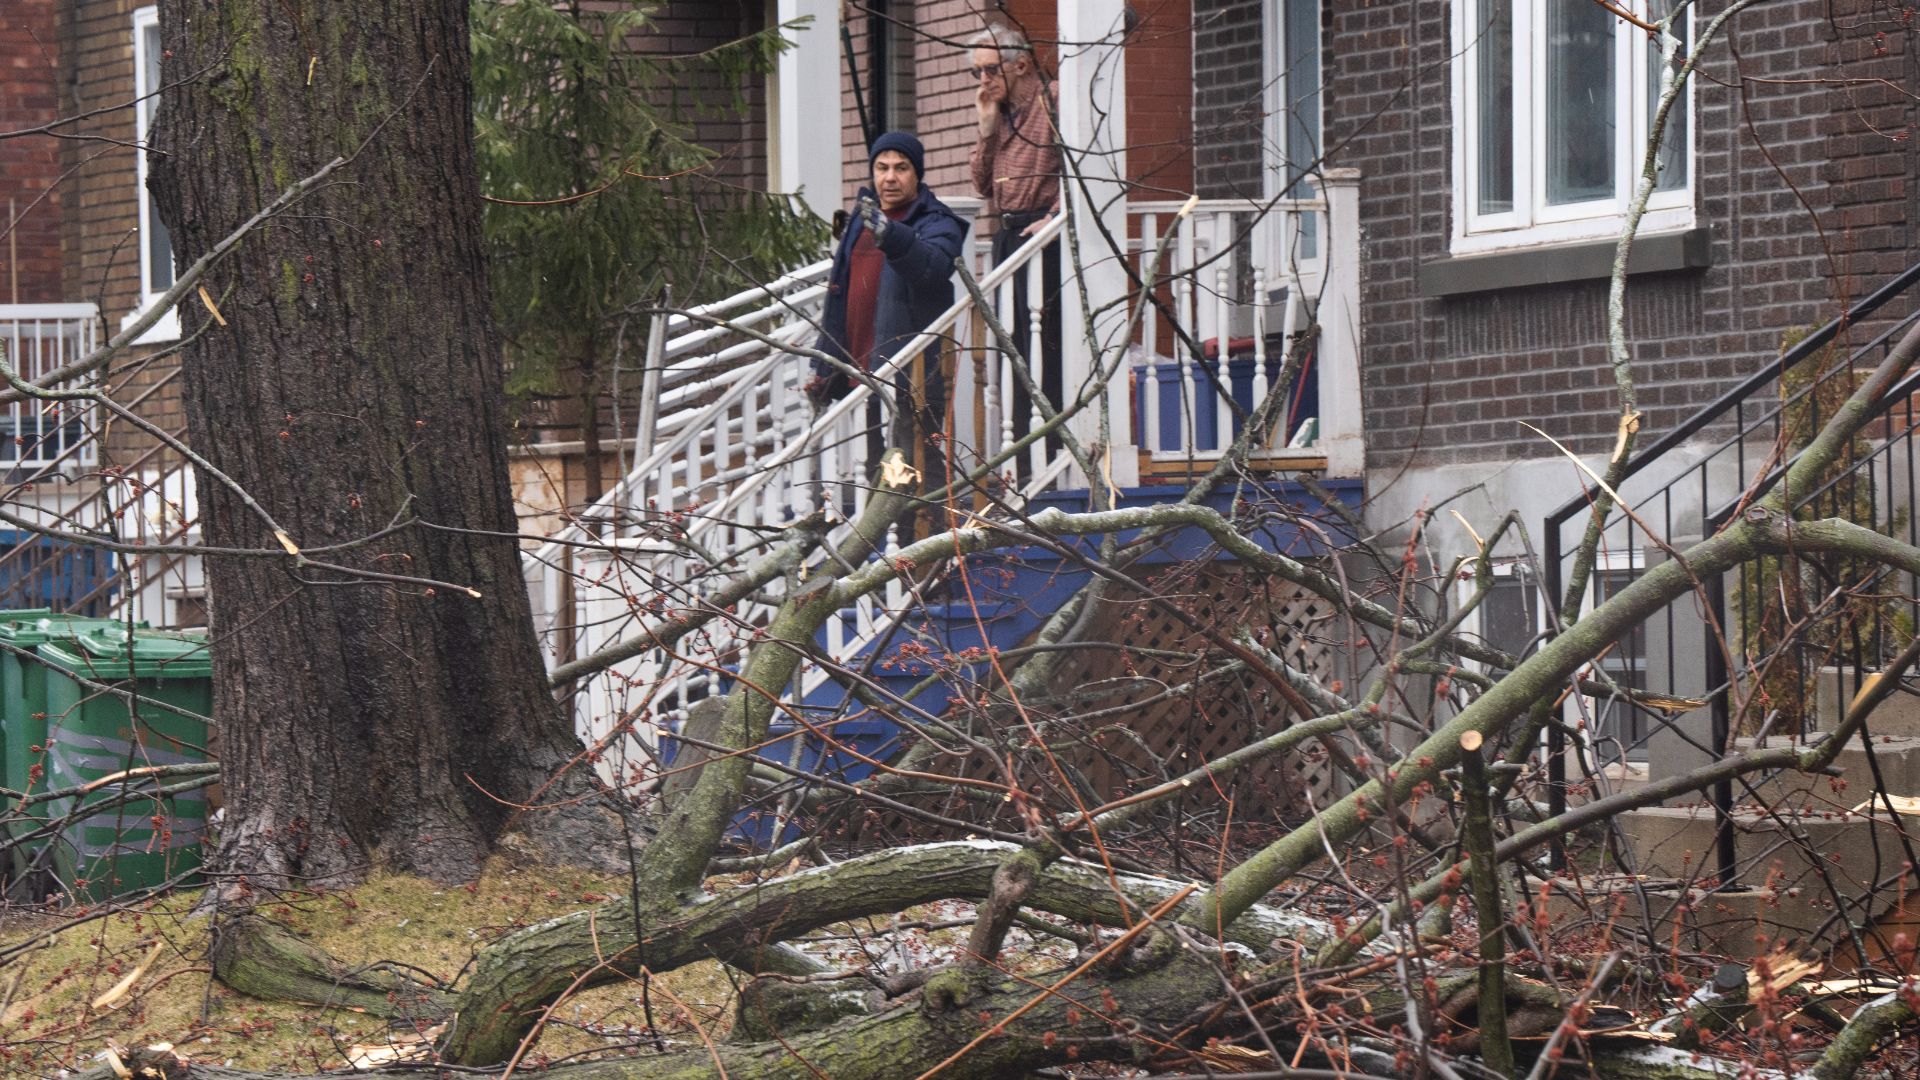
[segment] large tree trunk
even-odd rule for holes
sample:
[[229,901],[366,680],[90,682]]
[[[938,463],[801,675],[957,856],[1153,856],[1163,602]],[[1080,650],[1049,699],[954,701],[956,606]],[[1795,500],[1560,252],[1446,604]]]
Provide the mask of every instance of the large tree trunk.
[[[187,80],[162,106],[154,184],[181,258],[189,260],[292,183],[340,155],[352,160],[313,195],[248,239],[209,286],[224,324],[202,303],[182,311],[189,333],[205,331],[185,349],[186,406],[191,444],[234,479],[313,557],[361,570],[450,582],[476,590],[365,580],[279,557],[210,556],[207,561],[229,821],[219,854],[223,868],[258,881],[352,879],[371,861],[444,880],[469,879],[510,815],[570,753],[571,739],[545,686],[516,544],[503,438],[501,374],[481,245],[480,200],[471,156],[467,4],[350,0],[291,7],[248,0],[171,0],[161,5],[165,81]],[[203,471],[198,481],[206,543],[215,547],[276,550],[281,546],[261,515]],[[358,546],[323,552],[411,517],[423,521]]]

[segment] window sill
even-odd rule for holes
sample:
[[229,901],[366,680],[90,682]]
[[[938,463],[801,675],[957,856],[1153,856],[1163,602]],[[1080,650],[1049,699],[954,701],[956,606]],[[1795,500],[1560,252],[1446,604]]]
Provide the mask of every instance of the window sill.
[[[181,336],[179,313],[177,306],[170,310],[130,344],[137,345],[164,344],[178,341]],[[141,306],[129,312],[120,322],[120,330],[124,332],[143,316],[157,298],[149,298]]]
[[[1481,255],[1456,256],[1422,262],[1417,269],[1418,295],[1429,297],[1464,295],[1527,286],[1610,278],[1618,240],[1604,240],[1535,247]],[[1712,264],[1708,229],[1697,227],[1682,231],[1640,236],[1635,242],[1628,268],[1629,275],[1705,268]]]

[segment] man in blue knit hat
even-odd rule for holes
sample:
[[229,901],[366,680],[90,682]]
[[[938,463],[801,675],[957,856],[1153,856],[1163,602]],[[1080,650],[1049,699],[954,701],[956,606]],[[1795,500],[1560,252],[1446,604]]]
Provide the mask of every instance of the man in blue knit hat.
[[[835,250],[817,348],[851,368],[891,375],[897,391],[892,443],[923,462],[929,481],[944,485],[944,456],[941,445],[948,384],[938,340],[913,358],[898,355],[954,301],[952,275],[966,235],[966,224],[922,183],[925,151],[916,136],[902,132],[887,132],[870,146],[872,185],[859,190],[848,225]],[[847,393],[853,383],[845,370],[816,359],[807,393],[818,407]],[[870,460],[878,458],[879,426],[877,413],[871,410]]]

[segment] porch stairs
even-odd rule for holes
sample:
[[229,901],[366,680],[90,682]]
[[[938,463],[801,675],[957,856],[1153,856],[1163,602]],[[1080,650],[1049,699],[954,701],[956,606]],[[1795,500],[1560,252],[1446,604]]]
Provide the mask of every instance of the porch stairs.
[[[692,704],[730,689],[732,669],[795,582],[784,574],[731,605],[711,603],[722,580],[765,554],[772,533],[813,513],[826,516],[823,550],[846,540],[867,503],[879,462],[871,460],[867,430],[881,414],[867,385],[815,413],[804,394],[830,264],[822,261],[757,290],[671,318],[655,328],[635,445],[651,448],[621,482],[527,558],[536,625],[556,670],[622,642],[647,639],[666,617],[704,608],[713,618],[676,647],[648,649],[574,681],[567,691],[582,740],[601,749],[601,767],[608,778],[631,783],[658,770],[661,735],[679,726]],[[940,642],[939,653],[1006,641],[1033,628],[1045,589],[1026,595],[1027,604],[915,605],[915,625],[900,622],[911,595],[899,580],[829,617],[817,638],[818,657],[864,672],[874,686],[906,695],[928,672],[908,643]],[[810,662],[786,695],[795,707],[832,711],[833,740],[864,752],[883,751],[896,727],[838,707],[847,696],[832,686],[828,665]],[[936,341],[961,350],[983,332],[972,300],[964,295],[900,354],[874,370],[876,384],[891,389],[893,374]],[[1013,273],[1061,233],[1057,220],[1004,265],[982,273],[980,288],[1010,310]],[[798,736],[763,752],[802,768],[841,772],[853,761]],[[1069,472],[1067,456],[1030,451],[1031,482],[1010,496],[1031,505]],[[1011,440],[1012,423],[1000,407],[1002,380],[976,389],[992,411],[985,425]],[[872,558],[891,558],[910,540],[896,524]],[[955,396],[970,394],[963,376]]]
[[[586,658],[651,637],[672,616],[700,610],[712,617],[696,632],[665,648],[636,649],[566,685],[577,727],[609,779],[637,783],[657,770],[662,737],[683,722],[691,706],[730,687],[732,670],[793,584],[783,576],[747,596],[716,596],[716,583],[765,554],[777,528],[823,510],[829,522],[824,548],[844,538],[865,506],[874,470],[865,432],[880,414],[866,385],[816,415],[802,393],[829,267],[824,261],[767,285],[656,325],[634,445],[650,449],[616,486],[527,559],[536,626],[555,670],[565,676]],[[1342,176],[1326,198],[1279,205],[1263,220],[1251,204],[1132,206],[1128,262],[1139,273],[1149,251],[1159,250],[1160,303],[1141,315],[1128,379],[1119,382],[1118,415],[1132,418],[1126,447],[1146,473],[1158,463],[1202,470],[1237,433],[1229,398],[1245,409],[1273,384],[1288,338],[1322,312],[1341,311],[1342,324],[1319,350],[1353,371],[1351,307],[1324,299],[1345,281],[1328,273],[1340,244],[1359,245],[1351,214],[1330,223],[1328,203],[1351,197],[1358,177]],[[868,768],[845,749],[883,754],[899,729],[853,699],[833,677],[836,668],[919,709],[937,712],[946,702],[940,664],[985,676],[984,649],[1018,646],[1088,578],[1058,552],[1025,549],[966,561],[966,574],[926,583],[933,593],[915,596],[899,581],[829,617],[794,685],[782,688],[790,719],[777,718],[776,731],[794,734],[760,751],[797,769],[855,779]],[[1086,482],[1065,453],[1015,445],[1011,360],[990,342],[984,310],[959,288],[955,304],[874,375],[881,386],[935,340],[943,343],[952,362],[953,459],[970,467],[995,459],[999,475],[1031,478],[1000,496],[1020,512],[1087,509]],[[970,239],[966,250],[988,308],[1033,357],[1040,353],[1040,273],[1026,274],[1031,323],[1012,324],[1014,276],[1062,233],[1066,219],[1057,218],[1003,264],[988,266],[984,245]],[[1261,453],[1273,465],[1325,467],[1328,451],[1308,438],[1291,448],[1283,435]],[[1190,355],[1173,326],[1190,341],[1245,340],[1181,365],[1160,354]],[[1123,504],[1176,499],[1185,488],[1125,485]],[[891,559],[912,538],[895,528],[873,558]],[[957,503],[969,511],[989,505],[977,493],[962,492]],[[1332,482],[1357,502],[1358,481]]]
[[[1813,948],[1843,969],[1891,952],[1894,933],[1920,934],[1920,905],[1906,902],[1920,847],[1920,681],[1911,671],[1837,758],[1838,776],[1758,773],[1613,819],[1614,847],[1605,867],[1582,867],[1588,900],[1562,895],[1553,906],[1565,918],[1604,919],[1606,911],[1649,922],[1662,946],[1748,957]],[[1686,774],[1710,761],[1760,745],[1808,745],[1828,736],[1860,689],[1920,626],[1915,575],[1829,559],[1807,558],[1795,570],[1764,562],[1700,582],[1699,589],[1643,622],[1619,647],[1640,659],[1612,671],[1657,694],[1706,703],[1674,718],[1633,710],[1625,700],[1570,699],[1562,729],[1595,732],[1593,742],[1575,746],[1562,734],[1548,745],[1549,770],[1569,782],[1549,784],[1554,810],[1608,785],[1600,758],[1645,756],[1651,783]],[[1638,571],[1672,557],[1669,551],[1713,534],[1776,486],[1807,440],[1920,317],[1920,265],[1915,265],[1810,335],[1636,456],[1620,493],[1632,512],[1614,509],[1605,523],[1603,560]],[[1920,488],[1920,368],[1889,393],[1845,457],[1813,491],[1794,495],[1796,516],[1845,517],[1911,544],[1920,542],[1915,494]],[[1570,500],[1545,521],[1547,596],[1557,602],[1571,554],[1592,515],[1586,498]],[[1797,610],[1808,622],[1805,647],[1768,657],[1773,639],[1761,613],[1808,596]],[[1595,883],[1619,893],[1618,909],[1590,900]]]

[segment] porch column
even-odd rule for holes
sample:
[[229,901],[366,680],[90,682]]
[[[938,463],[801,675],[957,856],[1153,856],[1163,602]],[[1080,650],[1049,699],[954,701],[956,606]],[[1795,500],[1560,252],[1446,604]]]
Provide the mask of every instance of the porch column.
[[[1096,356],[1111,374],[1106,389],[1112,440],[1110,467],[1113,483],[1124,487],[1138,484],[1137,453],[1133,438],[1126,349],[1127,310],[1113,301],[1125,295],[1128,283],[1121,254],[1108,248],[1102,232],[1124,245],[1126,237],[1126,113],[1123,45],[1126,5],[1125,0],[1058,0],[1060,112],[1059,127],[1065,151],[1065,205],[1072,216],[1070,238],[1078,244],[1085,296],[1097,312],[1090,343],[1081,291],[1068,279],[1063,300],[1063,359],[1066,393],[1075,395],[1094,371]],[[1076,437],[1089,447],[1100,439],[1098,412],[1089,409],[1069,422]],[[1072,247],[1063,245],[1063,265],[1073,257]]]
[[797,31],[787,31],[795,44],[779,56],[774,89],[776,100],[770,109],[775,130],[770,141],[769,176],[773,190],[785,193],[799,192],[809,210],[826,220],[841,206],[841,62],[838,0],[777,0],[777,18],[781,24],[809,16],[813,21]]
[[1327,209],[1326,287],[1317,317],[1320,327],[1320,446],[1325,450],[1329,477],[1359,477],[1365,469],[1360,369],[1360,230],[1358,220],[1360,171],[1352,168],[1327,168],[1321,175]]

